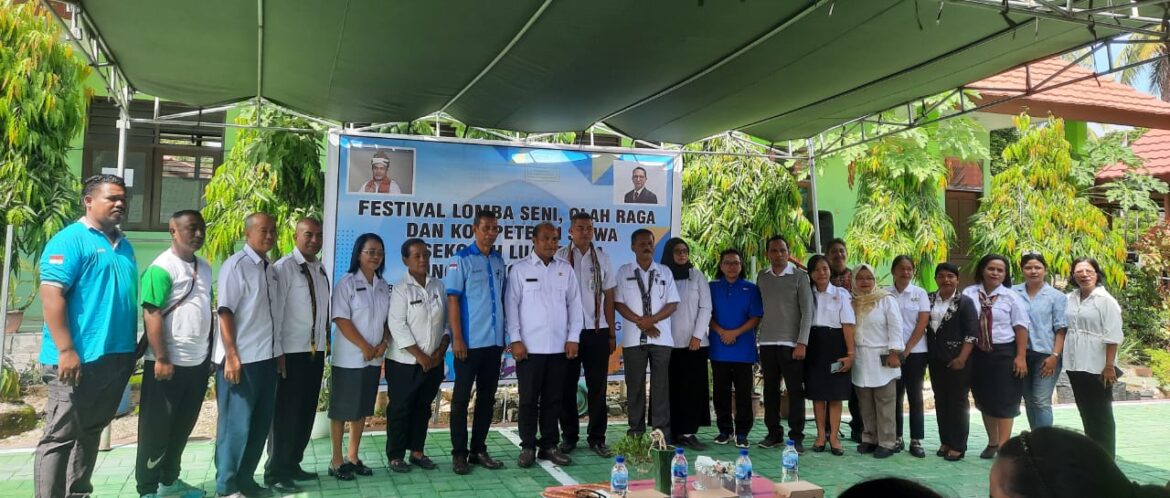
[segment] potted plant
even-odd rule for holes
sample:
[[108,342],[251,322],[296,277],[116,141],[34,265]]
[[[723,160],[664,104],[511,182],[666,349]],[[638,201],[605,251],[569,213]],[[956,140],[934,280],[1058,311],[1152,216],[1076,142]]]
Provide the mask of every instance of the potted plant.
[[[35,267],[28,259],[17,261],[17,267],[13,268],[10,276],[8,293],[7,314],[5,319],[4,334],[18,333],[26,310],[34,302],[39,286],[39,276],[35,271]],[[28,283],[22,290],[21,283]]]
[[326,365],[323,372],[322,383],[319,393],[317,408],[311,432],[311,438],[316,439],[328,437],[330,433],[330,421],[328,417],[328,411],[330,402],[331,370],[328,364]]

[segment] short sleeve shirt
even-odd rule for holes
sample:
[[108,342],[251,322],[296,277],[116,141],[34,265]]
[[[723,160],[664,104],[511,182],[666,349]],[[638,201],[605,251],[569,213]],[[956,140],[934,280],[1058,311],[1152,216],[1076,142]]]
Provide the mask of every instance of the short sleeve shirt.
[[[176,255],[172,249],[168,249],[154,260],[141,279],[142,305],[154,307],[164,313],[162,331],[166,342],[168,359],[173,365],[187,367],[201,365],[209,354],[209,343],[214,325],[211,303],[212,271],[207,261],[197,257],[191,262],[185,261]],[[146,359],[152,361],[156,359],[152,348],[147,348]]]
[[[347,273],[339,280],[332,296],[332,319],[340,318],[350,320],[366,342],[371,345],[376,345],[382,342],[389,315],[391,289],[381,277],[375,276],[372,282],[367,281],[359,270],[354,273]],[[367,361],[363,357],[361,349],[342,334],[339,328],[335,328],[332,343],[332,365],[344,368],[358,368],[381,365],[383,357],[375,357]]]
[[[107,354],[134,352],[136,343],[138,318],[138,272],[134,252],[130,243],[120,234],[113,245],[105,234],[81,220],[66,227],[51,238],[44,249],[39,265],[40,277],[43,285],[54,285],[63,289],[66,304],[65,315],[74,346],[82,363],[94,362]],[[43,327],[41,350],[37,361],[45,365],[56,365],[58,361],[58,349],[53,341],[47,324]]]
[[[1023,299],[1015,292],[1002,284],[992,291],[991,296],[998,296],[992,307],[992,331],[991,338],[993,344],[1005,344],[1013,342],[1015,338],[1014,326],[1020,326],[1030,330],[1032,326],[1027,311],[1027,306]],[[980,294],[982,290],[982,285],[976,284],[963,289],[963,294],[970,298],[975,305],[977,316],[982,317],[982,306],[980,302]]]
[[812,326],[839,329],[845,324],[854,325],[856,321],[849,292],[830,283],[824,292],[813,289],[813,293],[816,306]]
[[[642,271],[636,263],[628,263],[619,268],[617,275],[617,290],[615,294],[615,303],[622,303],[639,316],[645,316],[641,291],[638,283],[639,278],[650,297],[650,314],[656,313],[670,303],[678,303],[680,298],[670,269],[658,263],[651,263],[647,271]],[[659,345],[673,347],[673,338],[669,319],[657,322],[656,327],[660,333],[657,337],[646,337],[646,344]],[[623,347],[635,347],[640,345],[641,332],[636,325],[623,320],[621,343]]]
[[1029,318],[1032,325],[1029,329],[1029,349],[1039,353],[1049,354],[1053,352],[1056,330],[1067,328],[1066,308],[1068,300],[1065,295],[1050,285],[1045,283],[1041,290],[1033,297],[1028,294],[1025,284],[1018,284],[1012,288],[1027,305]]
[[502,256],[494,249],[485,256],[474,243],[457,253],[450,263],[444,280],[448,296],[457,296],[460,307],[460,326],[462,338],[470,349],[499,346],[504,346],[505,323],[503,294],[506,286],[505,266]]
[[[739,278],[731,284],[724,277],[709,283],[712,303],[712,320],[724,329],[732,329],[740,327],[753,317],[762,317],[764,313],[761,295],[758,287],[753,283]],[[757,362],[756,330],[749,330],[738,336],[733,344],[729,345],[724,344],[717,334],[711,330],[709,337],[710,345],[709,353],[711,360],[745,363],[753,363]]]
[[391,335],[391,340],[385,356],[390,360],[405,364],[416,364],[418,360],[406,349],[415,345],[425,354],[433,354],[441,344],[443,336],[447,334],[446,327],[448,318],[446,293],[442,281],[427,276],[425,286],[419,284],[417,280],[407,272],[397,285],[393,286],[391,292],[388,325]]
[[[230,311],[233,317],[237,353],[242,364],[264,361],[283,354],[280,342],[275,330],[275,315],[272,305],[280,299],[276,269],[246,244],[244,249],[228,258],[220,269],[218,277],[218,310]],[[217,334],[213,361],[218,364],[223,362],[226,354],[221,335]]]
[[[925,290],[911,283],[901,293],[893,286],[886,288],[888,292],[895,297],[901,314],[902,324],[903,342],[909,341],[917,324],[919,313],[930,313],[930,307],[929,299]],[[927,341],[923,337],[909,353],[925,353],[928,349]]]

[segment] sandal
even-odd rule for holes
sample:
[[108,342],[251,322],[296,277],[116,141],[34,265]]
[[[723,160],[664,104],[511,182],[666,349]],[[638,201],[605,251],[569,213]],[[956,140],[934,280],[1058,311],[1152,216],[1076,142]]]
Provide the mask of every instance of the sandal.
[[342,481],[353,481],[355,478],[352,472],[352,465],[347,462],[337,467],[329,466],[328,469],[328,475]]
[[360,459],[355,462],[350,462],[352,469],[353,474],[364,476],[373,476],[373,470],[363,464],[363,463]]

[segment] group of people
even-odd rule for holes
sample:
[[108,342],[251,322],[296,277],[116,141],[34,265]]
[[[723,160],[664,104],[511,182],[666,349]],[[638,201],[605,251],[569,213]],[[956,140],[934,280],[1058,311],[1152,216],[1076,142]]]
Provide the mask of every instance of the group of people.
[[[1052,425],[1050,397],[1061,368],[1068,372],[1087,434],[1113,454],[1112,386],[1121,327],[1120,308],[1104,287],[1100,267],[1089,257],[1074,261],[1071,291],[1065,297],[1046,283],[1046,261],[1036,253],[1022,257],[1026,282],[1012,289],[1008,260],[995,254],[979,260],[974,285],[960,291],[958,267],[944,262],[935,269],[936,293],[912,284],[917,270],[908,256],[894,259],[894,286],[879,289],[876,270],[866,263],[848,269],[845,243],[837,239],[800,269],[782,236],[766,241],[769,267],[748,282],[743,257],[735,248],[722,251],[714,282],[691,264],[689,244],[677,238],[667,241],[659,263],[654,261],[656,239],[649,229],[634,230],[629,243],[635,260],[614,270],[608,255],[593,244],[594,224],[589,213],[576,213],[568,226],[572,244],[559,248],[560,230],[549,222],[532,227],[530,255],[507,266],[494,245],[500,230],[496,213],[480,210],[474,218],[474,241],[454,256],[442,280],[430,276],[430,246],[417,237],[401,243],[400,256],[408,272],[396,283],[384,281],[386,246],[381,236],[366,232],[355,239],[347,270],[333,286],[320,260],[322,222],[307,217],[296,224],[294,251],[272,264],[268,256],[279,233],[272,215],[257,212],[245,219],[245,246],[222,265],[213,302],[211,266],[195,254],[203,245],[206,223],[198,211],[177,211],[170,220],[171,244],[139,278],[133,250],[117,226],[127,213],[125,186],[119,176],[99,175],[85,180],[83,217],[52,238],[40,263],[46,327],[40,357],[49,391],[45,431],[36,451],[37,498],[89,494],[100,430],[110,421],[139,354],[145,354],[136,474],[139,495],[199,497],[204,491],[179,480],[181,457],[214,371],[219,415],[215,447],[216,495],[253,497],[301,491],[297,482],[319,478],[301,467],[328,358],[332,455],[327,474],[343,481],[374,473],[358,456],[362,430],[373,409],[382,372],[389,390],[386,452],[391,472],[438,468],[424,451],[432,405],[443,379],[448,347],[455,358],[450,416],[453,472],[504,467],[486,448],[504,351],[515,358],[519,393],[520,468],[541,460],[567,466],[581,438],[575,399],[582,370],[587,394],[586,445],[597,456],[608,457],[606,396],[609,359],[618,346],[616,316],[623,317],[621,348],[628,398],[628,435],[659,429],[674,444],[702,450],[697,434],[715,411],[718,443],[746,447],[754,421],[754,364],[762,369],[765,437],[756,444],[769,449],[790,440],[804,452],[805,400],[812,400],[816,430],[813,451],[844,455],[840,432],[843,401],[848,400],[858,452],[884,458],[903,448],[901,399],[909,399],[910,454],[923,458],[923,378],[929,368],[938,413],[941,458],[961,460],[967,448],[969,390],[983,415],[990,443],[980,456],[990,459],[1007,440],[1023,398],[1032,428]],[[267,445],[263,487],[253,477]],[[136,348],[139,306],[146,331]],[[473,388],[476,401],[469,435],[468,420]],[[786,386],[787,409],[782,409],[781,383]],[[341,449],[348,422],[348,448]]]

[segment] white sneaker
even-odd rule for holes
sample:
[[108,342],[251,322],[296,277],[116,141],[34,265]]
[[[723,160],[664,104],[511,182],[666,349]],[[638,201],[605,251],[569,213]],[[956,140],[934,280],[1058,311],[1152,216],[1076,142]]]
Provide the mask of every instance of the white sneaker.
[[170,485],[160,484],[157,494],[158,498],[174,497],[183,498],[202,498],[206,496],[206,491],[200,488],[197,488],[185,482],[181,479],[176,479],[176,481]]

